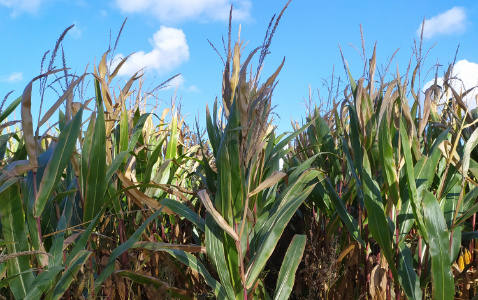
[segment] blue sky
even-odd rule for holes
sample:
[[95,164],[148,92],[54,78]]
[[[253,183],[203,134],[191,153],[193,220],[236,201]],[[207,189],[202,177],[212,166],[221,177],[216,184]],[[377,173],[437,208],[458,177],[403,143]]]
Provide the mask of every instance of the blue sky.
[[[63,41],[67,64],[76,74],[82,74],[88,62],[91,73],[94,60],[99,61],[103,53],[108,49],[110,30],[114,39],[125,18],[128,17],[116,53],[124,55],[136,53],[123,69],[126,76],[146,65],[146,82],[159,83],[180,72],[181,78],[169,89],[158,92],[157,97],[165,102],[160,108],[167,107],[177,85],[183,114],[188,113],[187,122],[192,125],[197,115],[204,125],[205,103],[211,105],[221,92],[222,61],[207,42],[208,38],[223,55],[221,35],[227,35],[227,20],[230,4],[234,4],[232,37],[234,42],[241,23],[241,38],[247,42],[246,54],[261,45],[271,16],[279,13],[287,1],[283,0],[236,1],[222,0],[109,0],[88,1],[84,0],[0,0],[0,35],[2,42],[0,49],[0,98],[13,90],[10,101],[20,96],[27,83],[40,73],[40,62],[45,51],[52,49],[63,30],[71,25],[76,24]],[[459,44],[456,72],[469,88],[478,82],[478,29],[478,3],[474,1],[337,1],[293,0],[284,15],[275,34],[262,75],[263,80],[286,58],[273,99],[279,131],[291,130],[290,119],[302,122],[306,109],[304,103],[308,98],[310,85],[314,101],[320,106],[319,90],[323,99],[329,95],[323,81],[330,80],[334,67],[336,77],[346,79],[338,45],[340,45],[354,77],[361,77],[363,70],[363,62],[360,54],[350,44],[361,50],[360,25],[362,23],[367,58],[371,57],[375,42],[377,42],[377,67],[385,66],[392,54],[400,47],[391,65],[392,74],[398,68],[403,76],[411,59],[414,68],[413,46],[422,22],[426,18],[423,48],[425,52],[435,44],[428,54],[422,79],[422,87],[432,78],[433,73],[425,77],[427,71],[437,62],[445,66],[439,73],[454,59],[456,50]],[[55,96],[51,94],[46,105],[53,103]],[[38,114],[38,106],[33,105],[33,115]]]

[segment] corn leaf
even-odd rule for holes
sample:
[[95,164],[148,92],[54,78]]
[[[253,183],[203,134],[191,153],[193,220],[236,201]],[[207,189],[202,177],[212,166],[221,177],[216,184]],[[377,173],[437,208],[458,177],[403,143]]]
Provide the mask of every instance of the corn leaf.
[[281,267],[278,276],[276,289],[274,295],[274,300],[286,300],[288,299],[294,285],[296,271],[302,258],[303,253],[305,248],[306,240],[306,235],[295,235],[292,240],[288,248],[286,253]]
[[397,270],[393,259],[392,246],[392,240],[388,225],[388,222],[385,213],[381,196],[381,193],[377,183],[372,179],[371,174],[370,163],[367,155],[364,155],[363,183],[364,185],[364,202],[368,215],[369,231],[380,246],[383,254],[388,262],[394,278],[398,279],[397,276]]
[[352,237],[364,247],[365,247],[365,243],[362,239],[359,233],[359,229],[357,220],[352,217],[347,210],[344,203],[337,193],[332,184],[329,178],[324,177],[323,175],[319,175],[319,177],[322,181],[322,183],[336,210],[337,211]]
[[131,248],[140,248],[149,250],[154,251],[177,250],[179,250],[190,253],[206,253],[206,247],[198,245],[186,244],[174,244],[157,242],[145,241],[139,241],[131,246]]
[[[0,195],[0,215],[2,226],[3,239],[10,243],[6,245],[8,254],[13,255],[21,252],[30,250],[26,234],[25,221],[20,193],[19,184],[14,184],[3,191]],[[28,292],[34,279],[29,260],[29,255],[22,255],[11,258],[7,262],[7,276],[10,277],[17,275],[10,283],[10,288],[13,294],[16,299],[23,299]]]
[[54,266],[45,270],[35,278],[32,284],[32,287],[24,299],[25,300],[39,300],[43,294],[52,284],[56,283],[56,277],[64,268],[61,266]]
[[246,279],[246,287],[249,288],[255,283],[259,275],[275,248],[280,237],[289,221],[298,208],[308,196],[314,187],[314,184],[312,186],[305,188],[302,193],[294,197],[288,197],[282,202],[284,203],[270,218],[273,222],[262,231],[265,237],[258,247],[257,252],[251,259],[247,268]]
[[[119,270],[114,273],[123,277],[140,284],[145,285],[150,285],[159,290],[157,292],[170,292],[175,299],[184,299],[191,300],[195,299],[189,296],[188,296],[186,291],[172,287],[169,284],[154,277],[141,274],[132,271],[126,270]],[[160,293],[158,296],[162,296]]]
[[92,253],[86,250],[81,250],[76,257],[72,260],[67,269],[63,274],[61,278],[55,286],[53,292],[47,295],[46,300],[56,300],[60,299],[76,277],[76,275],[83,266]]
[[[412,155],[407,132],[405,128],[403,120],[401,120],[400,125],[400,134],[403,147],[402,147],[405,160],[405,166],[406,174],[408,185],[409,199],[409,203],[411,206],[421,235],[426,239],[426,232],[423,217],[420,208],[419,198],[418,197],[415,179],[415,171],[413,165]],[[408,232],[409,228],[404,230],[400,230],[400,232]],[[409,227],[413,226],[413,222],[409,222]],[[427,158],[422,157],[423,162]]]
[[449,250],[449,234],[443,214],[435,197],[431,192],[425,190],[423,193],[423,202],[422,202],[424,213],[425,224],[428,234],[429,251],[431,259],[432,290],[434,299],[453,299],[454,295],[454,284],[453,275],[451,269],[451,264]]
[[116,258],[120,256],[124,252],[133,246],[138,241],[148,225],[151,221],[156,219],[159,215],[161,213],[161,209],[159,209],[146,220],[139,227],[128,240],[113,250],[104,269],[95,281],[95,293],[96,295],[99,291],[103,282],[114,272]]
[[22,96],[20,96],[9,105],[6,109],[1,112],[0,117],[0,123],[4,121],[16,108],[22,101]]
[[393,152],[394,152],[392,145],[392,138],[390,134],[388,118],[385,114],[381,121],[379,132],[379,142],[378,140],[380,162],[383,169],[387,185],[389,188],[390,195],[395,205],[399,203],[400,198],[399,194],[398,181],[396,170],[395,161]]
[[87,222],[93,219],[95,215],[99,212],[103,202],[102,200],[106,190],[106,145],[105,122],[103,104],[99,82],[95,79],[97,106],[97,116],[94,130],[92,138],[91,148],[89,152],[89,157],[87,174],[86,179],[86,192],[85,192],[83,221]]
[[47,72],[38,76],[31,80],[24,90],[21,99],[21,119],[23,135],[25,142],[26,151],[28,155],[31,166],[36,167],[38,166],[37,162],[36,141],[33,130],[32,116],[31,109],[31,102],[32,86],[33,82],[39,79],[44,77],[65,70],[61,69]]
[[128,148],[128,152],[129,152],[133,151],[136,146],[137,142],[140,137],[142,133],[143,128],[147,120],[150,115],[149,113],[146,113],[141,115],[136,123],[131,137],[129,141]]
[[[221,229],[215,222],[215,221],[209,213],[206,219],[206,224],[205,241],[206,245],[207,253],[209,257],[216,269],[218,273],[221,284],[225,290],[227,294],[227,299],[236,299],[234,291],[231,280],[230,272],[226,261],[226,254],[225,254],[223,241]],[[232,268],[237,268],[240,266],[229,266]]]
[[81,126],[83,109],[82,108],[64,129],[60,134],[56,145],[53,151],[52,157],[47,166],[41,181],[35,203],[35,211],[34,216],[37,218],[41,216],[45,207],[46,203],[52,194],[59,182],[75,148],[77,139],[81,129]]
[[178,214],[178,215],[187,219],[197,226],[203,232],[205,232],[205,222],[198,214],[182,203],[171,199],[166,198],[161,201],[161,204],[168,208],[173,212]]
[[239,238],[237,234],[234,230],[224,219],[219,212],[215,209],[213,204],[205,190],[198,191],[198,195],[201,200],[207,211],[214,219],[217,225],[221,227],[227,234],[231,236],[234,240],[239,241]]
[[50,249],[50,253],[52,256],[49,260],[49,268],[51,268],[55,266],[62,266],[63,256],[63,248],[65,231],[64,230],[66,227],[66,219],[64,215],[63,214],[58,222],[57,229],[58,233],[56,235],[52,245]]
[[408,299],[421,300],[422,298],[422,291],[420,288],[420,279],[415,272],[413,266],[413,259],[411,251],[403,242],[399,246],[400,248],[398,260],[398,276],[399,282],[404,291],[404,292]]
[[227,299],[227,295],[224,289],[221,284],[216,281],[209,273],[202,263],[200,262],[198,258],[190,254],[180,250],[166,250],[166,252],[193,270],[202,275],[208,285],[213,289],[214,293],[218,299]]

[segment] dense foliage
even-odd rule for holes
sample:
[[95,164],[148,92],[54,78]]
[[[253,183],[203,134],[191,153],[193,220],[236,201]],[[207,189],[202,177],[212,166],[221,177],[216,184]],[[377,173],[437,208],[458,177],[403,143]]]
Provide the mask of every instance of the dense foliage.
[[[293,124],[293,133],[276,135],[271,116],[271,101],[277,77],[284,63],[263,83],[259,81],[262,65],[283,10],[268,29],[264,43],[243,59],[241,39],[232,44],[230,26],[222,84],[222,99],[216,100],[211,111],[206,105],[206,133],[188,126],[174,104],[157,115],[156,108],[146,112],[146,103],[154,93],[142,90],[142,75],[134,74],[120,90],[114,88],[113,80],[127,57],[113,69],[110,62],[115,48],[104,54],[93,74],[71,75],[66,68],[55,69],[54,62],[66,30],[58,41],[45,68],[47,53],[42,61],[42,74],[31,81],[20,96],[1,112],[0,158],[2,162],[0,178],[0,218],[1,222],[0,289],[4,298],[25,299],[206,299],[392,299],[432,299],[472,298],[476,293],[475,229],[478,165],[476,118],[463,99],[470,90],[462,93],[452,88],[453,64],[446,71],[443,87],[435,83],[422,94],[414,84],[422,66],[421,49],[417,50],[417,67],[402,78],[398,73],[387,83],[385,73],[377,81],[375,49],[363,78],[354,81],[344,61],[349,83],[340,95],[330,95],[328,110],[311,107],[304,125]],[[49,87],[60,92],[58,99],[44,114],[41,109],[34,127],[31,107],[33,84],[39,84],[41,104]],[[95,97],[84,99],[85,81],[92,80]],[[9,119],[18,106],[21,110],[21,128]],[[258,57],[257,72],[252,72],[251,61]],[[48,124],[56,113],[59,122]]]

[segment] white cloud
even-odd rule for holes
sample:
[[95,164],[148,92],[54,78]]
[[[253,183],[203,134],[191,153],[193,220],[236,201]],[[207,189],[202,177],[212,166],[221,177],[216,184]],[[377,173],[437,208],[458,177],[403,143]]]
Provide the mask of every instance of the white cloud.
[[175,23],[187,20],[198,19],[202,21],[219,20],[227,20],[229,16],[230,6],[234,4],[233,16],[234,20],[244,20],[249,18],[252,5],[251,0],[237,0],[233,1],[227,0],[138,0],[134,1],[128,0],[115,0],[118,7],[124,13],[144,13],[149,14],[155,17],[163,23]]
[[[159,31],[157,31],[149,41],[153,48],[150,52],[140,51],[133,54],[128,59],[123,65],[118,73],[120,76],[131,75],[143,68],[147,71],[153,70],[161,74],[171,71],[189,59],[189,49],[184,32],[179,29],[161,26]],[[125,55],[119,54],[114,57],[114,66],[118,64]]]
[[10,83],[14,83],[19,82],[23,80],[23,73],[21,72],[13,72],[7,77],[3,79],[2,80],[2,81]]
[[[465,60],[461,60],[456,62],[452,72],[452,76],[457,79],[452,79],[451,84],[453,88],[458,94],[463,93],[467,90],[478,85],[478,64]],[[464,97],[464,101],[466,104],[467,102],[471,109],[477,107],[477,101],[476,97],[478,94],[478,87]],[[434,83],[434,79],[425,84],[423,90],[424,91],[430,87]],[[437,83],[439,86],[443,86],[443,77],[437,78]]]
[[33,14],[37,13],[38,9],[39,9],[42,2],[42,0],[0,0],[0,5],[3,6],[7,7],[12,9],[11,17],[15,17],[19,15],[24,12],[28,13]]
[[[436,35],[443,35],[458,34],[463,33],[466,29],[466,14],[464,8],[458,7],[453,7],[453,8],[443,13],[426,20],[423,32],[423,36],[426,40]],[[422,25],[421,23],[416,32],[417,36],[421,36]]]

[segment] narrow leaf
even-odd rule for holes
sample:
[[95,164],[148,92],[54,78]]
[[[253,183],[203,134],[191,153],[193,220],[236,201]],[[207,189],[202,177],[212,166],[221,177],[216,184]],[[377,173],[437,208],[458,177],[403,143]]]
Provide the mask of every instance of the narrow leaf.
[[295,235],[290,244],[285,255],[282,265],[280,269],[275,292],[274,296],[274,300],[286,300],[288,299],[294,285],[295,278],[295,274],[300,262],[305,248],[306,240],[306,235]]

